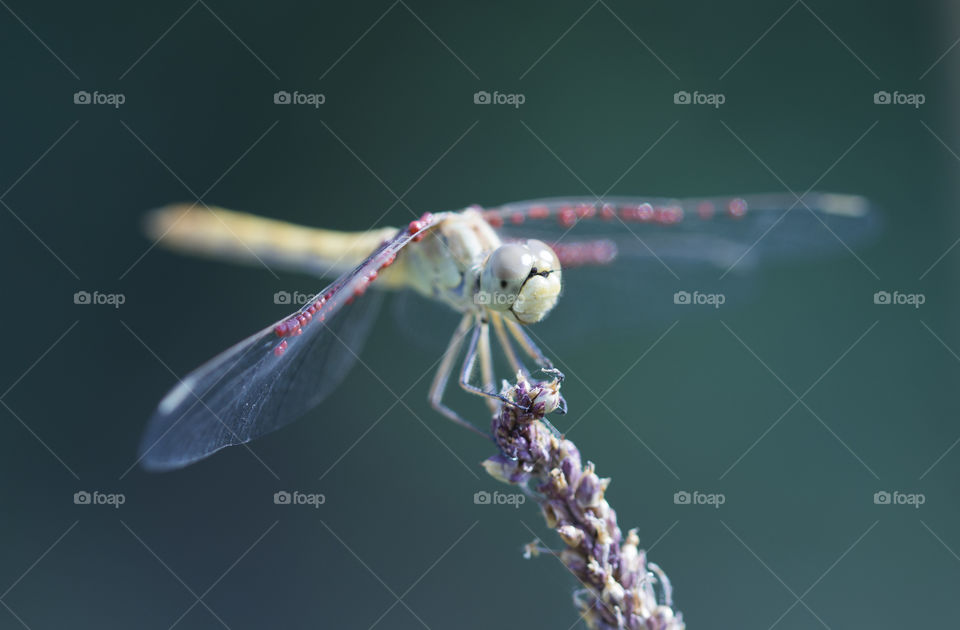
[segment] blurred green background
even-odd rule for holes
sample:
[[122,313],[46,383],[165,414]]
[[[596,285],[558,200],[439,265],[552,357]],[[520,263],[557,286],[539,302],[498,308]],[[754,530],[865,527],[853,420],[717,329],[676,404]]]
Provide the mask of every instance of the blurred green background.
[[[536,330],[568,371],[569,416],[555,420],[612,482],[608,495],[624,529],[637,526],[642,543],[673,580],[677,604],[692,628],[893,628],[952,625],[960,573],[957,392],[960,365],[956,294],[960,131],[957,124],[958,12],[948,3],[729,3],[601,2],[274,4],[234,3],[28,3],[17,0],[0,9],[0,76],[4,82],[0,246],[4,274],[0,489],[0,628],[371,628],[576,628],[572,577],[551,557],[523,561],[521,546],[536,536],[556,547],[535,507],[474,505],[474,492],[501,490],[478,466],[492,448],[434,414],[425,400],[429,377],[415,382],[438,357],[455,315],[433,314],[418,328],[404,315],[417,301],[386,307],[362,357],[378,377],[358,365],[327,404],[283,431],[178,472],[153,476],[133,467],[140,433],[154,406],[180,375],[286,312],[271,299],[276,290],[315,292],[316,279],[184,258],[150,247],[138,228],[145,209],[202,195],[207,202],[311,225],[348,229],[406,223],[417,212],[614,188],[612,194],[701,195],[816,188],[867,195],[879,206],[884,225],[880,240],[796,264],[762,264],[746,278],[753,301],[710,313],[676,310],[660,318],[598,310],[594,295],[568,292],[560,309],[583,325]],[[321,508],[273,505],[274,491],[323,492]],[[677,90],[724,93],[722,108],[674,105]],[[873,304],[878,290],[925,294],[921,309]],[[526,95],[520,108],[474,105],[477,90]],[[274,105],[277,90],[325,94],[321,107]],[[121,308],[73,304],[80,290],[124,294]],[[80,490],[124,494],[121,508],[73,504]],[[878,90],[925,95],[922,107],[873,104]],[[724,494],[722,508],[673,503],[677,491]],[[78,90],[125,95],[121,107],[73,104]],[[921,507],[874,504],[877,491],[924,494]],[[487,415],[478,402],[454,395],[455,404],[476,419]],[[635,274],[663,280],[663,269],[649,263]],[[705,270],[688,284],[717,282],[718,270]]]

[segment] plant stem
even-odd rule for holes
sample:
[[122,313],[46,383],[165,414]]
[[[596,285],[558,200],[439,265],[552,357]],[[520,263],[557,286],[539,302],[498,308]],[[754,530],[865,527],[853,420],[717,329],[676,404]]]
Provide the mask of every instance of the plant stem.
[[[483,462],[487,472],[500,481],[520,486],[533,492],[548,525],[563,541],[565,549],[554,553],[579,580],[583,586],[574,593],[574,603],[590,628],[600,630],[681,630],[685,627],[681,615],[673,611],[671,584],[663,571],[655,564],[647,561],[646,552],[638,549],[639,539],[634,529],[623,539],[614,511],[603,496],[610,480],[597,477],[592,461],[583,466],[576,445],[549,429],[544,417],[556,409],[560,400],[558,381],[530,383],[519,373],[516,384],[505,387],[502,393],[518,406],[503,404],[492,421],[492,433],[501,452]],[[547,551],[533,543],[527,546],[528,556]]]

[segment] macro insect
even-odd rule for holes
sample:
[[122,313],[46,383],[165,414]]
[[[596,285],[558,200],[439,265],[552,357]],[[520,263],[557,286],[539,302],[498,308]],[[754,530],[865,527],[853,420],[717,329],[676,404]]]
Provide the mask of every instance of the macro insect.
[[[444,402],[444,394],[454,373],[462,389],[485,398],[491,409],[510,403],[496,391],[492,339],[513,371],[530,375],[525,360],[558,378],[563,378],[525,329],[543,320],[558,305],[565,272],[585,267],[607,267],[635,275],[638,260],[681,259],[723,266],[763,251],[777,254],[812,249],[826,235],[810,236],[809,229],[821,225],[844,246],[849,235],[864,232],[871,211],[863,197],[809,192],[802,200],[785,195],[675,199],[645,198],[560,198],[426,214],[404,227],[345,232],[304,227],[219,208],[175,204],[152,212],[147,219],[147,233],[162,245],[183,252],[300,271],[335,279],[288,316],[234,345],[183,378],[162,400],[148,424],[140,449],[141,464],[152,471],[180,468],[228,446],[244,443],[292,422],[322,402],[340,382],[356,359],[377,309],[368,291],[411,289],[462,314],[444,353],[429,390],[429,403],[447,419],[485,435]],[[791,211],[803,222],[784,226],[785,235],[767,237]]]

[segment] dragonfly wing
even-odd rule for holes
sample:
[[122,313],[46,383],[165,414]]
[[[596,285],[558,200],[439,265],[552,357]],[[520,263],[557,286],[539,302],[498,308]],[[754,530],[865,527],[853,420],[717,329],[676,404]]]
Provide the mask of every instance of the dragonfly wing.
[[684,199],[613,197],[598,203],[592,198],[551,199],[514,203],[482,211],[488,222],[506,239],[538,238],[554,246],[561,260],[565,295],[544,327],[571,333],[581,328],[583,308],[603,315],[604,324],[595,330],[619,331],[642,320],[657,325],[672,319],[709,315],[706,309],[690,309],[674,303],[675,292],[692,291],[723,293],[727,309],[751,301],[758,285],[754,271],[771,263],[822,258],[855,250],[878,233],[879,217],[863,197],[825,193],[808,193],[800,203],[793,195],[776,194]]
[[[638,259],[649,259],[670,266],[705,265],[723,270],[734,267],[739,274],[763,260],[815,257],[855,247],[877,232],[877,214],[862,196],[811,192],[801,200],[789,194],[762,194],[750,196],[676,199],[636,197],[610,197],[599,203],[593,198],[550,199],[513,203],[484,211],[485,218],[507,238],[538,238],[559,245],[559,254],[574,263],[615,264],[620,261],[632,264]],[[616,252],[615,258],[605,254],[612,249]]]
[[416,235],[405,229],[389,240],[355,269],[342,275],[313,300],[294,313],[232,347],[191,373],[167,394],[150,420],[140,447],[141,465],[150,470],[168,470],[178,468],[203,458],[227,446],[244,443],[288,424],[321,402],[340,382],[357,358],[382,298],[380,290],[363,294],[377,276]]

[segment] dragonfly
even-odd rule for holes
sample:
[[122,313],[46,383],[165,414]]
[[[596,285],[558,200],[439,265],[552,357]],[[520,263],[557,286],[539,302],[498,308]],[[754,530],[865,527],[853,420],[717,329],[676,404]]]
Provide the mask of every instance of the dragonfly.
[[150,212],[145,225],[150,238],[178,252],[310,273],[333,281],[289,315],[232,346],[180,380],[161,401],[144,431],[139,453],[142,466],[153,471],[172,470],[196,462],[228,446],[243,444],[283,427],[321,404],[339,385],[357,358],[373,324],[380,294],[408,289],[461,314],[429,388],[429,402],[442,416],[470,430],[488,436],[443,401],[453,375],[462,389],[485,399],[491,411],[511,402],[495,390],[494,342],[511,371],[529,376],[528,362],[557,379],[563,377],[527,330],[554,311],[568,278],[584,269],[598,268],[607,284],[601,290],[621,300],[634,291],[628,279],[644,280],[643,265],[662,266],[676,276],[671,265],[698,264],[723,269],[746,269],[768,257],[813,255],[850,246],[871,230],[876,214],[862,196],[813,192],[800,197],[778,194],[671,199],[650,197],[556,198],[425,214],[405,226],[346,232],[307,227],[217,207],[175,204]]

